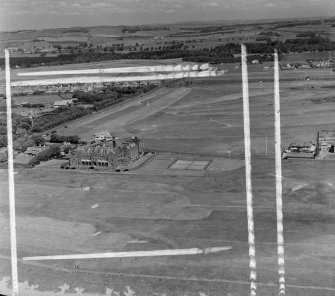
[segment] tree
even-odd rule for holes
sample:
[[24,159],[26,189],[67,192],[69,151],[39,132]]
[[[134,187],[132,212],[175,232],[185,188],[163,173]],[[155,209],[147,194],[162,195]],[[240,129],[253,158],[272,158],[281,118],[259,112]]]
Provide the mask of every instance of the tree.
[[45,140],[43,137],[39,136],[34,136],[33,138],[35,145],[44,145],[46,141]]

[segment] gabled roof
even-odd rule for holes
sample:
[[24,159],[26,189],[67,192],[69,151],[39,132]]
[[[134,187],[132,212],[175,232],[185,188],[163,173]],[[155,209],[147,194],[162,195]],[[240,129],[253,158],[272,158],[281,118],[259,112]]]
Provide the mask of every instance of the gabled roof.
[[112,137],[111,133],[109,131],[105,130],[101,131],[99,131],[92,136],[97,136],[101,135],[107,138],[108,137]]
[[71,104],[74,102],[71,100],[63,100],[59,101],[55,101],[54,104],[54,105],[61,106],[68,106],[66,105]]
[[111,154],[115,154],[115,150],[111,147],[104,147],[99,146],[95,147],[81,147],[75,150],[75,152],[85,155],[97,155],[102,156]]

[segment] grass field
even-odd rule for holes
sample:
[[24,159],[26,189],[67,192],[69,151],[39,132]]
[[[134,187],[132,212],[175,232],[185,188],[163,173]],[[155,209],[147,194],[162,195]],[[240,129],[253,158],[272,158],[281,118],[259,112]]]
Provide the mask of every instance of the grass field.
[[29,103],[36,103],[47,104],[52,103],[56,101],[62,100],[62,98],[56,94],[41,94],[43,95],[38,95],[20,96],[13,96],[13,99],[16,104]]
[[[127,295],[199,295],[250,296],[247,216],[245,197],[245,180],[243,160],[236,159],[244,154],[241,76],[237,69],[223,77],[195,80],[186,88],[161,88],[124,105],[69,124],[67,129],[58,129],[59,134],[77,134],[88,140],[97,129],[109,129],[119,136],[139,134],[147,148],[181,153],[160,155],[139,169],[122,175],[59,170],[44,166],[33,169],[18,169],[15,178],[16,183],[19,281],[39,286],[32,289],[31,295],[61,291],[60,287],[68,287],[67,292],[75,295],[76,288],[85,289],[83,294],[106,295],[112,291]],[[325,161],[283,160],[284,227],[287,295],[308,296],[330,296],[335,294],[334,258],[335,228],[334,194],[335,188],[334,163]],[[278,295],[275,187],[273,150],[274,144],[273,83],[272,72],[260,72],[254,68],[249,74],[251,122],[252,174],[254,200],[258,295]],[[295,141],[315,141],[317,129],[334,129],[334,73],[329,70],[297,71],[280,72],[282,131],[283,146]],[[231,250],[213,254],[171,257],[42,261],[23,262],[21,258],[25,256],[185,248],[204,247],[232,246]],[[0,236],[1,241],[0,276],[10,276],[8,213],[7,191],[1,191],[0,222],[4,226]],[[211,162],[206,170],[174,170],[169,167],[178,159],[186,160],[194,158],[182,154],[196,153]],[[6,170],[1,170],[1,188],[6,188]],[[267,154],[269,158],[257,158]]]

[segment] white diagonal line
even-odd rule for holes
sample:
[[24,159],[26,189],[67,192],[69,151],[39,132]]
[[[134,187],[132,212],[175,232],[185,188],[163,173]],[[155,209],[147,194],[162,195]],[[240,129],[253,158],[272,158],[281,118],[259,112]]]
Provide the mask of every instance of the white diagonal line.
[[222,76],[225,73],[222,71],[203,70],[205,71],[184,71],[165,74],[161,74],[145,75],[116,77],[110,76],[102,76],[98,75],[94,76],[81,76],[61,78],[40,79],[32,80],[28,80],[16,81],[12,83],[12,86],[25,86],[48,85],[60,84],[65,83],[65,84],[84,83],[90,83],[113,82],[122,82],[139,81],[162,80],[171,79],[194,78]]
[[[156,65],[154,66],[149,66],[119,67],[115,68],[95,69],[88,69],[66,70],[45,71],[31,72],[23,72],[16,74],[19,76],[31,76],[62,75],[66,75],[89,74],[108,74],[131,73],[154,72],[170,72],[193,71],[199,71],[199,65]],[[208,67],[203,69],[208,71]]]
[[61,255],[45,256],[24,257],[21,259],[27,261],[42,260],[60,260],[83,259],[87,259],[110,258],[116,258],[139,257],[144,257],[167,256],[190,255],[206,254],[215,253],[223,251],[229,250],[233,247],[227,246],[223,247],[215,247],[200,249],[201,248],[179,249],[156,250],[148,251],[140,251],[118,252],[102,253],[80,254]]

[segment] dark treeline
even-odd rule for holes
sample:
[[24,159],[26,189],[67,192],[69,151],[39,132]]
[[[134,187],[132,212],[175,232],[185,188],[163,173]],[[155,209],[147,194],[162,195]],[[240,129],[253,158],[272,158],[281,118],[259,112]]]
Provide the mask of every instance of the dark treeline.
[[72,120],[77,119],[90,113],[90,111],[84,108],[80,107],[70,107],[72,108],[61,109],[55,110],[55,114],[51,115],[47,115],[36,119],[33,127],[32,132],[41,132],[50,129],[54,127]]
[[92,110],[97,111],[103,108],[114,104],[120,102],[130,96],[134,96],[142,93],[146,93],[156,87],[156,86],[152,84],[147,85],[133,86],[124,87],[108,86],[102,91],[98,93],[94,93],[90,92],[89,93],[81,92],[75,92],[72,97],[78,99],[79,103],[86,104],[92,104]]
[[59,143],[68,142],[72,144],[78,144],[80,141],[80,137],[77,135],[73,135],[67,136],[63,135],[59,135],[55,133],[50,136],[50,142],[55,143]]
[[49,160],[53,158],[57,158],[61,157],[61,151],[59,146],[53,145],[54,146],[50,146],[48,149],[41,152],[33,158],[31,160],[28,164],[34,166],[39,164],[43,161],[45,161]]
[[[108,52],[92,52],[68,54],[62,54],[56,57],[15,57],[11,58],[11,66],[27,67],[31,67],[43,65],[58,65],[74,63],[94,62],[108,60],[131,59],[164,59],[181,58],[185,61],[219,63],[240,62],[240,58],[235,58],[234,54],[240,54],[240,44],[234,43],[230,43],[211,48],[204,48],[200,50],[191,50],[187,44],[179,43],[167,47],[162,50],[154,50],[147,48],[141,50],[126,53]],[[299,38],[292,39],[288,39],[284,42],[280,41],[271,41],[271,38],[267,36],[259,37],[266,42],[260,43],[246,43],[249,54],[260,54],[261,60],[266,61],[269,56],[268,54],[272,53],[276,48],[280,54],[292,52],[323,51],[335,50],[335,42],[329,39],[318,36],[311,32],[303,34],[298,34]],[[4,68],[4,58],[0,59],[0,66]]]

